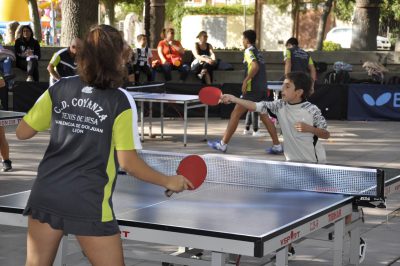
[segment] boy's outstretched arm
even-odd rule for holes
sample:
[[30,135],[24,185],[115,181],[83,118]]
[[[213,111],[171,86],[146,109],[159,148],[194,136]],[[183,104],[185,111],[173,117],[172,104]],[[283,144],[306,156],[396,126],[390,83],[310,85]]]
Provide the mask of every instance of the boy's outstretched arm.
[[256,109],[256,103],[251,101],[241,99],[229,94],[223,94],[221,97],[221,101],[225,104],[233,103],[238,104],[244,107],[250,111],[255,111]]

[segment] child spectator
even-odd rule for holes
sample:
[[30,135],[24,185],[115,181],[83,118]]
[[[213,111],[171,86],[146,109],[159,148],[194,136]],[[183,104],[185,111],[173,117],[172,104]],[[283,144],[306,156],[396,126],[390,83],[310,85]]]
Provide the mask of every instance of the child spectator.
[[134,67],[135,79],[136,83],[139,83],[140,73],[140,72],[144,72],[146,74],[147,78],[147,82],[151,82],[153,79],[151,64],[152,53],[151,49],[147,46],[147,39],[146,35],[142,34],[141,34],[137,36],[137,40],[139,47],[136,48],[136,54],[134,63]]

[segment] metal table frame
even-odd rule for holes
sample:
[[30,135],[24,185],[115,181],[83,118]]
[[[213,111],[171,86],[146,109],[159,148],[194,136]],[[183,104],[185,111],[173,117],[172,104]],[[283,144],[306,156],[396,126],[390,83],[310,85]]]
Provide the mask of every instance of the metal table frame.
[[148,118],[149,124],[149,136],[152,136],[152,122],[153,114],[152,103],[160,103],[160,111],[161,133],[161,138],[165,137],[164,136],[164,103],[182,104],[184,108],[184,126],[183,143],[186,148],[187,144],[187,134],[188,114],[188,110],[198,108],[205,107],[205,113],[204,118],[205,122],[204,127],[204,139],[207,140],[208,109],[207,105],[201,103],[197,95],[174,94],[158,93],[132,92],[130,92],[136,102],[140,102],[141,138],[141,140],[144,141],[144,103],[147,102],[149,103],[149,114]]

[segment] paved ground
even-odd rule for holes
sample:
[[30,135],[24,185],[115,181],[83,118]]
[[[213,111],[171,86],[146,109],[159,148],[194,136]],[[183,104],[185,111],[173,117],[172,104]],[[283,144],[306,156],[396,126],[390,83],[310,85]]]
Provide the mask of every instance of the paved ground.
[[[329,163],[337,164],[363,166],[400,168],[400,141],[399,137],[400,123],[396,122],[363,122],[329,121],[329,128],[332,138],[324,142]],[[361,232],[368,243],[367,255],[363,265],[389,265],[400,266],[400,213],[395,211],[400,208],[400,193],[388,198],[388,209],[364,209],[366,214],[366,220]],[[11,148],[11,156],[13,160],[14,172],[0,173],[0,195],[26,190],[30,189],[36,174],[37,166],[46,148],[49,137],[48,132],[42,133],[32,140],[26,141],[16,141],[13,132],[15,128],[7,128],[7,135]],[[188,145],[185,149],[182,144],[182,125],[179,119],[167,121],[165,131],[166,136],[163,141],[158,137],[151,139],[147,138],[143,144],[144,149],[181,152],[203,154],[212,152],[204,142],[202,120],[197,118],[189,121],[189,130]],[[0,265],[9,266],[17,266],[24,265],[26,248],[25,239],[26,229],[5,226],[0,226]],[[332,255],[326,233],[320,233],[300,243],[295,245],[297,253],[294,259],[290,261],[288,265],[330,265]],[[242,124],[229,145],[228,154],[275,160],[284,160],[283,156],[266,155],[264,151],[270,144],[270,138],[246,136],[241,135],[243,129]],[[228,120],[212,119],[209,123],[209,139],[215,139],[221,136]],[[126,254],[130,250],[139,250],[160,249],[164,252],[170,251],[172,247],[150,247],[141,243],[125,243]],[[84,257],[79,253],[69,257],[72,265],[89,265]],[[127,265],[151,266],[160,264],[141,261],[128,260]],[[241,265],[255,265],[261,262],[250,258],[243,258]],[[74,239],[70,239],[72,247],[71,252],[79,250]],[[157,123],[153,129],[153,133],[158,133],[159,129]]]

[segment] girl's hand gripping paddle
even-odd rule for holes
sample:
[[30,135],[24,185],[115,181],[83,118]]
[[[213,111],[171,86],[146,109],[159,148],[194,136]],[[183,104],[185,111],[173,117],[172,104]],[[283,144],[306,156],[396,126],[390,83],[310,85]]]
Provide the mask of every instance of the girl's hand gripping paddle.
[[[183,176],[187,179],[192,183],[194,187],[193,188],[189,188],[190,190],[195,189],[202,185],[207,175],[207,167],[205,162],[200,156],[196,155],[190,155],[186,157],[180,162],[180,163],[177,169],[177,174]],[[164,194],[168,197],[170,197],[174,192],[170,190],[166,190]]]

